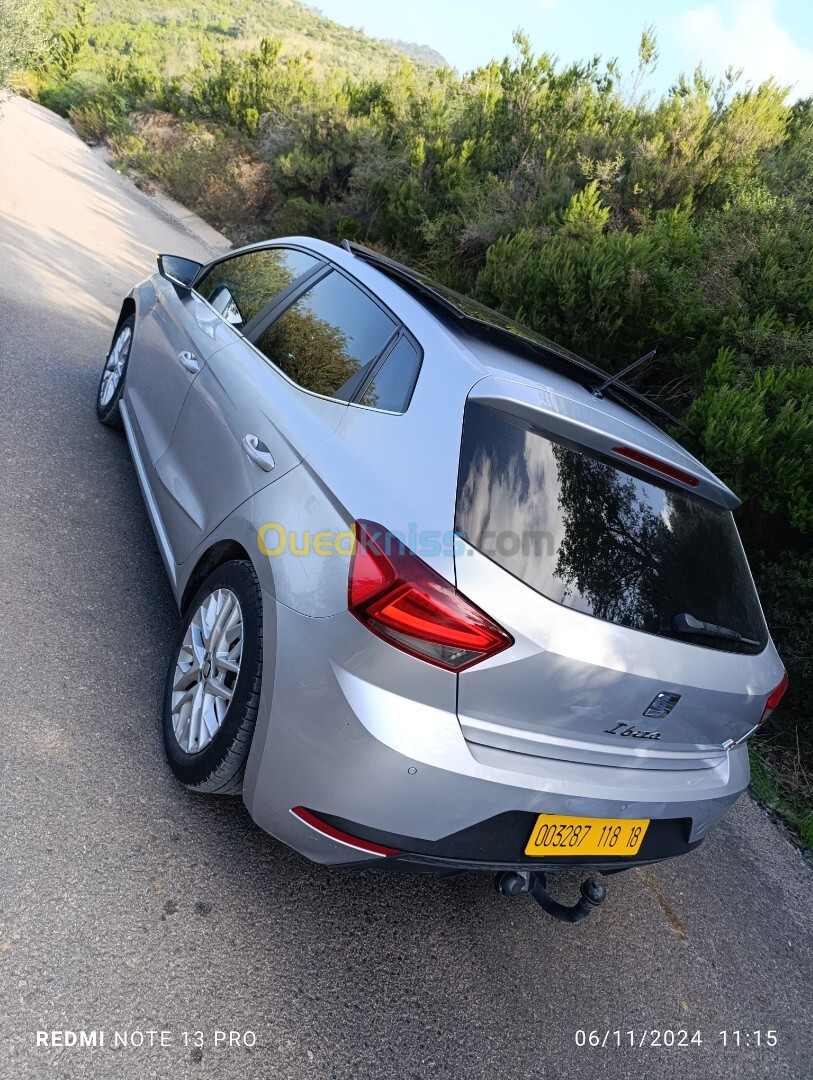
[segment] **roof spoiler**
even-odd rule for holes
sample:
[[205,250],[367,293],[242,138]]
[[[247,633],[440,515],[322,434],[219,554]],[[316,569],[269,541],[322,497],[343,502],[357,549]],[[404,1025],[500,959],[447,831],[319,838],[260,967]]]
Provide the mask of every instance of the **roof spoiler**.
[[692,433],[687,425],[652,400],[621,381],[621,375],[652,357],[648,354],[615,376],[573,354],[561,349],[551,342],[520,324],[507,320],[504,326],[488,317],[500,318],[499,314],[451,290],[440,291],[429,278],[378,252],[346,239],[340,245],[349,253],[363,260],[418,294],[465,327],[469,332],[503,342],[565,375],[578,378],[582,385],[597,397],[607,396],[647,419],[670,424]]

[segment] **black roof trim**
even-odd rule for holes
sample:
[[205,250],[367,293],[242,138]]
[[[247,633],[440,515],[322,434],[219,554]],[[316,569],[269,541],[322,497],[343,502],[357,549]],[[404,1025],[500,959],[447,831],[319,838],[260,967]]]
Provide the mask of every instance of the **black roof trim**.
[[515,349],[522,350],[532,358],[543,360],[548,367],[570,377],[579,376],[580,383],[588,390],[600,397],[608,396],[647,419],[666,421],[687,431],[691,430],[681,421],[659,405],[625,383],[618,381],[608,382],[608,372],[573,354],[563,351],[525,327],[522,334],[488,320],[489,309],[481,305],[484,317],[480,318],[458,306],[451,297],[438,291],[430,281],[404,265],[380,253],[354,242],[343,240],[341,246],[346,250],[420,295],[463,326],[469,332],[487,338],[495,338]]

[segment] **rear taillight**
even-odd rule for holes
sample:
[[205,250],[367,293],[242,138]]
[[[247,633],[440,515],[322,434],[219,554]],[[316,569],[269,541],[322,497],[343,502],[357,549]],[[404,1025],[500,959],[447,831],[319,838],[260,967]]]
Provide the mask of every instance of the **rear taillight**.
[[768,697],[761,717],[759,721],[759,725],[764,724],[781,701],[788,687],[788,676],[786,671],[780,682],[771,693]]
[[421,659],[451,671],[460,671],[513,645],[513,638],[387,530],[370,521],[357,521],[355,525],[356,542],[350,565],[348,593],[350,611],[371,631],[394,646]]

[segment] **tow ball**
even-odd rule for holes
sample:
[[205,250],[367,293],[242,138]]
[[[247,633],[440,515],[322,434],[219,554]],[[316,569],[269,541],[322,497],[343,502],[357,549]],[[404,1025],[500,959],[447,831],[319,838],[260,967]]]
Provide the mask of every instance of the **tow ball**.
[[552,917],[562,922],[575,923],[583,920],[605,902],[607,894],[606,886],[595,878],[589,876],[580,886],[581,897],[572,907],[561,904],[549,896],[546,887],[546,875],[540,871],[505,871],[496,874],[494,881],[495,890],[501,895],[510,898],[522,895],[530,895]]

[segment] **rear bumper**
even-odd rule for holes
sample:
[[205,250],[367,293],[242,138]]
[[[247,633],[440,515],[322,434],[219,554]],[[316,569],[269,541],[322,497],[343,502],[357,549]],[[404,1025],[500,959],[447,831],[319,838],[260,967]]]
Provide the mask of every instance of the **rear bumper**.
[[[745,789],[749,780],[747,748],[735,748],[714,768],[674,771],[623,768],[547,759],[466,743],[456,714],[456,676],[397,651],[368,632],[349,612],[325,618],[305,617],[281,605],[264,592],[265,662],[260,717],[246,772],[244,799],[253,818],[262,828],[314,861],[334,865],[366,865],[447,873],[462,870],[589,868],[607,872],[686,853],[699,843]],[[650,832],[635,859],[528,859],[522,852],[538,813],[651,819]],[[292,807],[304,807],[348,834],[407,852],[406,856],[382,857],[349,847],[315,830],[291,813]]]
[[608,874],[688,853],[702,843],[702,839],[689,842],[692,825],[691,819],[662,819],[651,822],[640,849],[634,857],[568,857],[542,858],[524,856],[524,848],[537,820],[537,814],[520,811],[510,811],[468,827],[455,834],[434,841],[388,833],[330,815],[323,815],[321,820],[342,833],[401,852],[378,861],[376,865],[388,870],[450,874],[472,871],[533,870],[543,871],[570,870],[598,871]]

